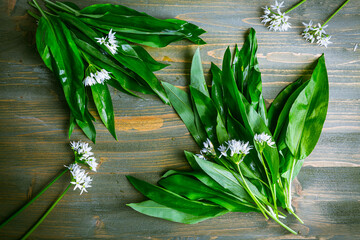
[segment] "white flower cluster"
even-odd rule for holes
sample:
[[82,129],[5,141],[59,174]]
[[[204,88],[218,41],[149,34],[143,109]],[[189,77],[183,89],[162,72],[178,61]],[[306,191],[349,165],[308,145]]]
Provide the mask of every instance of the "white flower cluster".
[[96,172],[96,167],[97,169],[98,164],[96,161],[96,159],[93,152],[91,152],[92,148],[93,147],[90,147],[88,143],[83,142],[79,141],[77,142],[72,141],[70,144],[71,148],[78,154],[79,158],[79,160],[88,165],[90,169]]
[[273,147],[275,144],[276,143],[272,141],[272,137],[269,135],[263,132],[264,133],[259,134],[255,134],[254,139],[255,142],[261,145],[267,144],[268,146]]
[[323,26],[320,23],[313,25],[313,23],[310,19],[310,22],[307,24],[303,22],[303,24],[305,27],[305,28],[302,34],[304,38],[308,41],[312,43],[316,42],[319,46],[322,46],[327,47],[329,43],[330,44],[333,42],[330,42],[331,36],[327,35],[324,29],[328,26],[327,25]]
[[200,150],[201,155],[202,154],[209,155],[216,155],[214,147],[211,141],[209,140],[211,139],[207,139],[203,144],[204,148]]
[[117,53],[118,43],[115,36],[116,32],[112,32],[112,29],[111,29],[108,34],[108,36],[100,38],[95,38],[100,45],[104,44],[113,55]]
[[80,193],[80,196],[83,192],[83,191],[87,192],[87,188],[91,187],[92,178],[89,176],[88,175],[84,169],[80,169],[82,168],[76,163],[72,164],[68,165],[70,166],[64,166],[67,167],[69,169],[72,175],[73,179],[70,183],[75,185],[74,189],[75,191],[78,187],[81,192]]
[[110,77],[111,72],[106,71],[108,70],[102,69],[101,71],[97,71],[94,75],[94,73],[90,73],[90,76],[88,76],[84,79],[83,84],[86,86],[90,86],[94,85],[98,83],[99,84],[104,84],[105,80],[107,80],[111,79],[111,75]]
[[290,27],[291,29],[291,25],[288,21],[290,17],[284,12],[281,12],[280,9],[284,6],[284,2],[278,3],[278,1],[275,1],[275,5],[271,5],[270,7],[265,6],[264,8],[263,6],[264,11],[264,15],[260,18],[264,19],[260,22],[262,23],[266,26],[267,25],[268,29],[271,31],[278,31],[282,32],[283,31],[287,31]]
[[246,155],[249,154],[249,153],[252,148],[252,147],[247,141],[246,143],[242,141],[233,139],[226,142],[225,141],[225,145],[220,145],[218,149],[219,150],[221,154],[219,157],[220,158],[223,156],[227,157],[228,155],[228,150],[230,150],[230,157],[232,157],[236,154],[241,156],[240,163]]

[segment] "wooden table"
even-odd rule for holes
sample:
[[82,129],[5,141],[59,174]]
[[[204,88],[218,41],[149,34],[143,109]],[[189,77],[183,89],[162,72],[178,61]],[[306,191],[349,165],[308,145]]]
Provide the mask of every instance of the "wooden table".
[[[297,236],[291,235],[273,221],[267,221],[259,214],[232,213],[194,225],[185,225],[149,217],[136,212],[124,204],[138,202],[144,199],[126,180],[125,175],[131,175],[155,183],[163,172],[170,169],[188,169],[182,150],[197,152],[198,148],[185,127],[171,107],[164,105],[156,96],[145,96],[141,99],[128,96],[112,89],[119,142],[115,141],[98,119],[96,126],[98,135],[94,151],[101,164],[97,173],[93,174],[93,186],[88,193],[80,196],[78,192],[70,191],[29,239],[266,239],[360,239],[360,49],[353,51],[354,44],[360,41],[360,1],[352,0],[330,23],[327,29],[333,43],[326,49],[306,42],[301,38],[302,21],[322,22],[344,1],[336,0],[309,1],[290,13],[293,28],[289,32],[279,33],[270,32],[260,24],[261,7],[273,3],[265,0],[249,1],[241,0],[221,1],[199,0],[195,1],[181,0],[104,1],[98,0],[84,1],[76,0],[82,6],[104,2],[120,3],[160,18],[180,18],[197,24],[209,32],[202,37],[208,44],[200,47],[207,79],[211,61],[220,66],[223,53],[227,45],[242,44],[246,30],[251,27],[256,28],[259,45],[258,56],[263,78],[264,96],[270,102],[282,88],[302,75],[308,76],[313,62],[324,52],[326,57],[330,86],[330,100],[328,113],[323,132],[316,148],[306,162],[298,177],[294,182],[293,205],[306,225],[300,225],[292,216],[285,220],[287,224],[301,233]],[[25,13],[30,8],[24,0],[2,0],[0,19],[0,144],[0,221],[4,220],[39,191],[73,159],[67,136],[69,112],[59,85],[53,75],[45,66],[37,53],[34,38],[37,23]],[[186,41],[181,41],[162,49],[147,49],[155,58],[172,65],[157,73],[159,79],[180,86],[188,85],[191,56],[197,47]],[[66,176],[60,180],[29,208],[0,231],[0,239],[17,239],[34,223],[65,188],[70,178]],[[76,129],[71,140],[87,140],[80,130]],[[297,0],[288,0],[285,5],[295,4]]]

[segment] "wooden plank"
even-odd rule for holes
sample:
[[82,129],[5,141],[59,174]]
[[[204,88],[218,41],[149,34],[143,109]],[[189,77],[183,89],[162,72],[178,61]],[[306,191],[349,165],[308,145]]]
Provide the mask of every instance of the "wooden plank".
[[[290,14],[293,27],[289,32],[281,33],[268,32],[260,23],[261,7],[273,3],[268,1],[253,1],[237,0],[221,1],[155,0],[139,1],[123,0],[122,4],[161,18],[179,18],[193,22],[207,30],[204,39],[208,44],[200,47],[206,78],[210,80],[209,69],[211,61],[220,66],[223,53],[227,46],[242,45],[245,33],[250,26],[256,28],[259,45],[258,56],[263,79],[264,96],[269,104],[282,88],[302,75],[309,76],[313,62],[321,53],[325,53],[330,85],[330,99],[328,115],[320,140],[316,148],[306,161],[298,179],[294,181],[294,207],[306,225],[298,224],[291,215],[285,222],[301,233],[297,236],[292,236],[272,221],[265,221],[260,214],[232,213],[194,225],[184,225],[144,216],[125,206],[127,203],[140,201],[144,199],[126,180],[125,175],[131,175],[155,183],[161,174],[170,169],[188,169],[182,150],[197,152],[199,149],[174,111],[154,96],[144,96],[138,99],[111,89],[117,125],[118,143],[113,139],[97,117],[96,125],[98,136],[94,151],[101,163],[97,173],[93,173],[94,182],[88,193],[79,196],[78,192],[70,191],[29,239],[201,239],[360,239],[360,167],[360,51],[353,52],[354,43],[360,42],[360,1],[351,1],[329,24],[328,31],[334,43],[326,49],[306,43],[301,37],[302,21],[324,21],[341,2],[336,0],[308,1]],[[24,0],[10,0],[1,2],[0,27],[0,190],[0,220],[4,219],[23,204],[59,173],[64,165],[72,162],[72,154],[68,144],[67,132],[69,112],[60,87],[53,75],[43,64],[34,46],[35,21],[24,12],[30,8]],[[184,87],[188,84],[191,58],[197,47],[184,40],[161,49],[146,48],[155,59],[172,65],[156,73],[160,80]],[[31,207],[0,231],[0,239],[17,239],[33,224],[64,189],[69,180],[69,176],[61,179]],[[119,1],[78,1],[74,1],[82,6],[98,3],[119,3]],[[87,140],[80,130],[75,129],[72,140]],[[287,7],[298,1],[286,1]],[[91,111],[95,113],[95,108],[91,105]]]

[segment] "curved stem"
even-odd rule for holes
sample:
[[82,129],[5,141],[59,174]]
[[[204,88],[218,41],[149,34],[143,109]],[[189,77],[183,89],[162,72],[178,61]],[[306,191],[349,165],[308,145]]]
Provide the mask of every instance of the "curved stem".
[[43,221],[47,216],[53,209],[66,193],[69,189],[71,185],[70,183],[67,188],[65,190],[59,197],[52,205],[44,214],[30,230],[20,239],[23,240],[24,240],[28,238],[32,233]]
[[287,13],[293,10],[308,0],[303,0],[301,1],[286,11],[284,12]]
[[288,209],[287,210],[293,215],[294,215],[296,219],[298,219],[299,222],[303,224],[305,223],[301,220],[303,219],[299,219],[301,218],[297,216],[293,211],[294,210]]
[[296,235],[297,235],[297,232],[296,232],[292,229],[283,223],[279,220],[272,214],[268,211],[269,210],[264,209],[267,214],[280,225],[290,232]]
[[64,174],[70,169],[67,168],[62,172],[53,180],[45,187],[34,197],[27,203],[25,205],[12,215],[0,225],[0,229],[4,226],[19,214],[24,210],[30,205],[39,197],[53,184]]
[[340,10],[351,0],[346,0],[332,15],[327,19],[329,20],[327,20],[323,23],[322,27],[326,25]]

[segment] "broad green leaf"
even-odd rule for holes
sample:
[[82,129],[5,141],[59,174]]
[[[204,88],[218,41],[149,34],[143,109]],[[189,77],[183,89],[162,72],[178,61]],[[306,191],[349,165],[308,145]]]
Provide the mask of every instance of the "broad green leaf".
[[217,116],[218,114],[216,109],[210,97],[209,97],[205,95],[196,88],[193,88],[190,84],[190,90],[192,98],[195,104],[195,106],[208,137],[211,141],[213,144],[218,145],[217,135],[216,131],[217,123]]
[[[47,18],[42,17],[39,22],[39,25],[44,25],[43,27],[47,31],[43,31],[43,35],[37,35],[37,37],[42,37],[46,43],[50,51],[51,56],[53,57],[52,66],[51,68],[60,82],[64,92],[65,98],[72,113],[75,118],[80,120],[84,120],[85,102],[85,89],[82,83],[84,68],[79,52],[73,40],[69,31],[65,25],[55,17],[47,16]],[[45,63],[49,65],[49,62]]]
[[195,159],[203,171],[219,184],[223,187],[242,199],[248,201],[252,201],[250,197],[246,191],[239,182],[229,170],[215,163],[210,162],[206,160],[203,160],[195,156]]
[[292,153],[296,159],[304,159],[312,152],[320,136],[326,116],[329,98],[329,89],[327,73],[325,64],[324,55],[319,58],[318,62],[308,83],[295,100],[289,112],[289,123],[287,127],[286,138],[286,143]]
[[236,199],[230,197],[205,185],[199,181],[191,177],[184,175],[176,174],[162,179],[157,183],[170,191],[186,197],[192,200],[206,200],[212,202],[221,206],[225,208],[230,211],[236,212],[247,212],[256,210],[255,206],[248,203],[247,204]]
[[148,183],[130,176],[127,176],[128,179],[133,186],[139,191],[147,197],[152,200],[158,203],[177,210],[183,212],[191,214],[198,216],[207,216],[212,217],[224,211],[224,208],[217,205],[209,204],[197,201],[192,201],[170,191],[165,189]]
[[222,119],[220,116],[219,112],[217,115],[216,122],[216,131],[217,139],[220,145],[225,143],[226,141],[230,140],[229,136],[227,132],[226,128]]
[[211,97],[218,112],[224,123],[226,123],[226,119],[227,109],[224,101],[223,90],[221,79],[221,70],[213,63],[211,63],[212,83],[211,93]]
[[158,62],[154,59],[152,57],[143,47],[139,46],[132,46],[133,48],[136,52],[139,57],[140,58],[147,64],[149,68],[152,72],[160,70],[170,65],[171,64],[165,64]]
[[163,81],[163,85],[166,92],[173,107],[180,117],[198,145],[201,146],[204,141],[206,141],[206,138],[202,137],[204,133],[199,133],[195,123],[194,112],[193,113],[190,97],[187,93],[180,89],[168,83],[164,82]]
[[137,211],[143,214],[154,217],[160,218],[171,221],[176,222],[188,224],[193,224],[215,217],[220,216],[229,212],[225,210],[213,216],[198,216],[187,213],[182,212],[177,210],[157,203],[151,200],[149,200],[139,203],[134,203],[128,204],[126,205]]
[[196,89],[206,96],[206,97],[210,97],[206,82],[204,76],[202,65],[199,48],[197,48],[192,60],[190,77],[191,79],[190,85],[191,87]]
[[70,139],[73,131],[76,124],[76,123],[75,119],[76,120],[70,112],[70,117],[69,124],[70,122],[68,133],[69,140]]
[[93,94],[93,99],[100,117],[102,121],[114,138],[117,140],[117,138],[115,130],[115,122],[114,118],[113,107],[110,93],[108,88],[106,84],[96,84],[91,86],[92,96]]
[[299,78],[299,79],[292,83],[287,86],[279,93],[271,104],[268,111],[268,116],[269,122],[268,127],[269,125],[269,130],[274,134],[275,130],[280,114],[284,107],[287,101],[297,88],[304,82],[303,78]]

